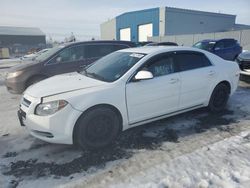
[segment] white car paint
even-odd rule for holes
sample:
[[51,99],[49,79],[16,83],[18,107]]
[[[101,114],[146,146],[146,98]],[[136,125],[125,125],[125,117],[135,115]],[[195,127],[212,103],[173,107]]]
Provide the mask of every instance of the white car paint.
[[[53,143],[73,144],[72,134],[75,124],[81,114],[91,107],[100,104],[108,104],[113,106],[118,109],[122,117],[123,123],[123,130],[139,125],[208,105],[211,94],[216,85],[222,81],[226,81],[230,83],[231,87],[231,95],[236,90],[239,78],[239,66],[234,62],[224,60],[217,56],[206,51],[198,49],[186,47],[168,47],[157,46],[153,47],[145,47],[120,50],[120,52],[142,53],[146,55],[139,61],[119,79],[113,82],[106,82],[93,79],[82,75],[78,73],[72,73],[55,76],[40,82],[28,88],[25,92],[23,97],[32,103],[27,108],[21,100],[21,108],[26,114],[26,118],[24,122],[28,131],[34,136],[40,139]],[[135,75],[137,69],[149,59],[155,55],[167,52],[182,51],[180,50],[189,51],[201,52],[206,55],[213,65],[208,67],[196,69],[188,71],[174,73],[148,80],[144,80],[136,82],[127,82],[131,77]],[[69,103],[66,107],[51,115],[47,116],[39,116],[34,114],[36,106],[43,101],[43,103],[57,100],[65,100]],[[40,135],[35,131],[40,131],[52,133],[54,137],[50,138]]]

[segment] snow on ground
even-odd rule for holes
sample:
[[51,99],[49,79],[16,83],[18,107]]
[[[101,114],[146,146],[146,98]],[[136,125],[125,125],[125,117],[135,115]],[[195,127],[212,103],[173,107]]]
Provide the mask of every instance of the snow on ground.
[[[75,188],[82,187],[155,187],[159,188],[172,187],[176,188],[181,187],[199,188],[214,187],[250,187],[250,85],[242,83],[235,94],[230,98],[228,109],[219,114],[211,114],[204,108],[135,128],[124,132],[114,145],[107,149],[94,152],[82,151],[72,146],[49,144],[29,136],[23,127],[19,125],[16,114],[21,96],[9,94],[3,85],[0,75],[0,187],[43,187],[71,187]],[[0,72],[3,76],[6,70],[0,68]]]

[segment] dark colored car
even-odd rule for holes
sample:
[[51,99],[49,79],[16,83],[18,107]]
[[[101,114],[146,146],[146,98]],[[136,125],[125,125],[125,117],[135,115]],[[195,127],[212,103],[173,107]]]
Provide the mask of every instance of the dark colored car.
[[37,82],[49,77],[59,74],[78,71],[82,69],[86,66],[92,63],[98,59],[108,54],[121,49],[133,47],[136,47],[135,43],[131,42],[123,41],[89,41],[87,42],[78,42],[65,44],[57,46],[51,49],[37,57],[34,61],[21,64],[22,65],[12,67],[7,74],[5,84],[9,92],[18,94],[23,92],[27,87]]
[[226,60],[230,60],[232,61],[236,60],[237,56],[242,52],[242,48],[239,44],[237,40],[233,39],[222,39],[218,40],[205,40],[198,42],[197,43],[193,45],[193,47],[209,51],[217,55]]
[[157,43],[150,43],[144,46],[178,46],[178,44],[174,42],[159,42]]
[[239,55],[236,60],[239,65],[240,69],[241,69],[240,80],[250,82],[250,52],[246,51],[248,52],[244,52]]

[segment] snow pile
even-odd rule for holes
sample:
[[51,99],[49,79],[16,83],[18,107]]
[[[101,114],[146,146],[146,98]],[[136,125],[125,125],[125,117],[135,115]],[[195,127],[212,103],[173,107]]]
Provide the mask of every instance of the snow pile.
[[119,181],[111,175],[107,177],[98,184],[93,181],[81,184],[81,183],[70,183],[61,187],[72,187],[76,188],[84,186],[93,187],[100,187],[123,188],[133,187],[142,188],[148,187],[153,188],[164,188],[168,187],[179,188],[185,187],[196,188],[206,188],[211,187],[226,188],[243,187],[245,188],[250,187],[250,132],[245,132],[230,138],[202,148],[195,151],[170,160],[165,163],[161,163],[148,169],[145,171],[138,171],[132,176],[130,176],[119,178]]

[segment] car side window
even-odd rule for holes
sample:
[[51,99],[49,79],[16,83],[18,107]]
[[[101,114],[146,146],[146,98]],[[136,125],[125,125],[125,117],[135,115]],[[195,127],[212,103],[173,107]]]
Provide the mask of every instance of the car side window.
[[110,44],[89,44],[91,45],[86,45],[85,48],[85,58],[99,58],[109,54],[117,50],[114,49],[114,45]]
[[67,48],[64,49],[60,52],[51,60],[50,60],[49,64],[60,63],[65,63],[79,61],[84,59],[84,51],[83,46],[76,46]]
[[173,56],[169,55],[162,55],[155,58],[154,58],[147,63],[146,64],[141,70],[145,70],[149,71],[154,75],[152,76],[157,77],[167,75],[175,72],[174,63],[174,61]]
[[224,41],[224,46],[225,48],[229,48],[233,47],[236,43],[235,40],[228,40]]
[[175,61],[177,64],[180,72],[181,71],[185,71],[199,68],[206,67],[212,65],[211,63],[205,55],[201,53],[197,52],[180,52],[182,53],[177,53],[175,56]]
[[114,52],[115,51],[117,51],[122,49],[129,48],[129,46],[120,44],[117,44],[113,45]]
[[220,41],[216,43],[215,48],[216,49],[224,49],[225,48],[224,43],[223,41]]

